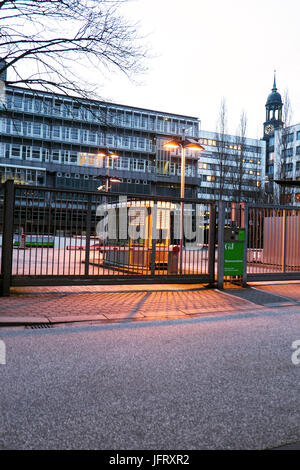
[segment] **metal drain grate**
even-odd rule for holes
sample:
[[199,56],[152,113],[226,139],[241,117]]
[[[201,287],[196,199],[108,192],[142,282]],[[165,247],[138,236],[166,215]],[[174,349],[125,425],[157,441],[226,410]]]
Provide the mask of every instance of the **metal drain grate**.
[[45,323],[40,323],[42,324],[35,324],[27,326],[27,328],[32,329],[46,329],[53,328],[53,325]]

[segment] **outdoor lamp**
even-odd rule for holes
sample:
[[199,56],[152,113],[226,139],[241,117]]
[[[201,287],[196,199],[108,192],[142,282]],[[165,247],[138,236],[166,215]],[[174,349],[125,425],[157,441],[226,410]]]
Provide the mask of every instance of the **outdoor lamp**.
[[[169,141],[162,145],[165,149],[169,150],[181,148],[181,185],[180,196],[183,200],[185,193],[185,148],[194,151],[205,151],[204,146],[200,145],[198,141],[194,139],[188,138],[185,135],[185,130],[183,130],[182,136],[173,139]],[[180,273],[182,273],[183,257],[183,248],[184,226],[184,203],[182,200],[180,203]]]

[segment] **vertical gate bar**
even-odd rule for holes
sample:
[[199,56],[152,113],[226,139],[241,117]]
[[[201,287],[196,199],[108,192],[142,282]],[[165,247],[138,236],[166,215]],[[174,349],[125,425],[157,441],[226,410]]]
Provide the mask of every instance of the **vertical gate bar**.
[[[96,261],[95,262],[96,248],[97,243],[96,241],[97,239],[95,235],[94,237],[94,246],[92,252],[92,254],[90,250],[90,255],[89,262],[92,263],[91,270],[91,275],[94,275],[95,271],[95,267]],[[92,195],[91,198],[91,225],[92,223],[92,211],[94,202],[93,197]],[[96,229],[95,224],[95,220],[93,225],[94,229],[94,233],[96,233],[95,231]],[[98,275],[99,273],[99,264],[98,266]],[[92,262],[91,259],[91,254],[92,256]],[[95,206],[96,204],[96,199],[95,201]],[[90,274],[90,269],[89,272]]]
[[[72,192],[71,200],[70,217],[70,228],[69,232],[70,232],[69,236],[70,242],[70,249],[68,255],[69,259],[68,268],[68,275],[70,275],[71,267],[71,261],[73,252],[72,247],[72,241],[73,223],[73,215],[74,197],[75,192]],[[76,250],[73,251],[76,252]],[[74,260],[73,261],[74,263]]]
[[64,236],[63,239],[63,270],[62,274],[65,275],[66,273],[66,244],[68,228],[69,202],[69,195],[70,194],[66,193],[66,202],[65,213],[63,231]]
[[243,260],[244,258],[243,269],[243,273],[242,284],[244,288],[247,284],[247,267],[248,255],[247,257],[248,249],[248,205],[244,203],[243,212],[243,225],[245,233],[244,240],[244,255]]
[[[37,212],[36,231],[36,247],[35,252],[34,269],[34,273],[35,277],[37,273],[37,264],[38,252],[39,242],[38,242],[40,235],[39,222],[40,224],[40,195],[38,190],[37,205]],[[41,248],[41,250],[42,252],[43,248]]]
[[208,274],[210,279],[210,283],[213,284],[215,281],[215,253],[216,231],[216,206],[215,204],[211,204],[209,205],[210,209],[209,228],[208,252]]
[[32,240],[32,235],[34,224],[34,215],[35,197],[35,191],[33,191],[32,194],[31,216],[30,238],[29,254],[28,271],[28,275],[30,275],[32,274],[31,263],[33,251],[32,248],[33,248],[32,245],[33,241]]
[[[51,210],[52,194],[50,191],[46,191],[45,194],[45,206],[47,203],[48,207],[48,210],[46,211],[48,219],[48,226],[47,233],[50,235],[52,233],[51,228]],[[48,275],[49,252],[49,249],[47,250],[46,265],[46,273],[44,274]],[[54,257],[55,247],[55,235],[53,232],[53,249],[51,250],[52,254],[52,258]]]
[[54,193],[53,201],[54,213],[54,224],[53,228],[54,238],[54,247],[52,259],[52,270],[51,274],[53,277],[54,273],[54,262],[57,255],[58,257],[58,251],[56,254],[56,249],[55,247],[56,243],[57,223],[57,193]]
[[[44,244],[45,228],[46,207],[46,191],[42,190],[43,198],[43,207],[42,226],[41,230],[42,232],[42,245]],[[39,274],[42,275],[43,273],[43,268],[44,252],[45,251],[41,250],[41,256],[39,270]],[[48,241],[46,251],[46,257],[49,250],[50,237],[50,233],[48,231]]]
[[85,258],[85,277],[88,277],[89,273],[89,268],[90,250],[90,246],[91,226],[91,207],[92,203],[91,194],[88,194],[87,205],[87,210],[86,231],[86,237]]
[[59,220],[59,227],[58,232],[59,230],[58,243],[58,248],[57,265],[57,276],[59,275],[60,263],[60,259],[61,241],[61,235],[62,229],[61,231],[62,223],[62,219],[63,201],[63,197],[64,193],[62,192],[56,194],[61,194],[61,198],[59,199],[60,203]]
[[1,296],[9,296],[10,294],[11,277],[12,273],[13,247],[14,218],[15,192],[14,184],[13,180],[7,180],[4,185],[3,228],[2,251],[2,266],[1,270],[2,276]]
[[283,234],[282,241],[283,247],[282,245],[283,254],[282,265],[283,263],[282,269],[285,274],[286,270],[286,261],[287,235],[287,222],[286,211],[284,208],[283,213]]
[[[25,204],[24,219],[24,233],[23,231],[24,239],[24,246],[25,248],[26,247],[26,240],[27,222],[27,218],[28,200],[28,192],[26,191],[24,191],[24,200]],[[22,273],[23,276],[25,273],[25,265],[26,249],[24,248],[23,254]]]
[[[22,230],[21,231],[22,221],[21,217],[22,211],[22,191],[20,191],[19,201],[18,210],[18,234],[19,243],[17,253],[17,258],[15,274],[19,274],[19,261],[21,248]],[[16,208],[15,206],[15,210],[16,212]],[[17,198],[17,193],[16,196]]]
[[154,201],[151,220],[152,218],[151,235],[152,242],[151,261],[151,276],[155,276],[155,261],[156,251],[157,231],[157,201]]
[[[82,248],[83,242],[83,234],[82,236],[84,229],[84,221],[83,223],[84,217],[83,215],[84,213],[83,207],[84,203],[84,198],[82,195],[80,199],[80,205],[78,202],[79,219],[81,224],[80,235],[80,245]],[[82,256],[82,251],[80,248],[79,253],[79,274],[81,274]]]
[[219,201],[218,204],[218,262],[217,281],[217,285],[219,289],[223,289],[224,283],[224,236],[225,214],[225,204],[223,201]]

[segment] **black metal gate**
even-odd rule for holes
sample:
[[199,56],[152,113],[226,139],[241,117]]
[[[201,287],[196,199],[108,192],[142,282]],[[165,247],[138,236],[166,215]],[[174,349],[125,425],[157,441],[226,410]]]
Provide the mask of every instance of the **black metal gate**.
[[300,207],[268,205],[246,205],[245,210],[245,219],[247,222],[247,267],[244,278],[245,281],[281,280],[288,279],[300,279]]
[[[114,193],[88,192],[15,185],[8,180],[4,185],[2,228],[3,237],[2,242],[1,282],[3,295],[8,295],[10,286],[39,285],[57,285],[127,283],[194,282],[214,283],[215,279],[215,242],[216,210],[215,204],[197,199],[181,199],[153,196],[137,196]],[[181,226],[184,234],[181,239]]]

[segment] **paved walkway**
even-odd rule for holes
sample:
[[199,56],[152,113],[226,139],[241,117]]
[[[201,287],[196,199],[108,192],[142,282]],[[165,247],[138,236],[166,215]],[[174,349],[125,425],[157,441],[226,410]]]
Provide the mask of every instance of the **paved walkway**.
[[293,305],[300,305],[300,282],[294,283],[287,282],[278,284],[257,284],[245,289],[230,285],[223,291],[206,288],[203,284],[186,285],[182,284],[152,285],[89,286],[21,287],[12,289],[12,295],[1,299],[0,306],[0,324],[57,323],[83,321],[124,321],[173,318],[202,315],[229,314],[266,308]]

